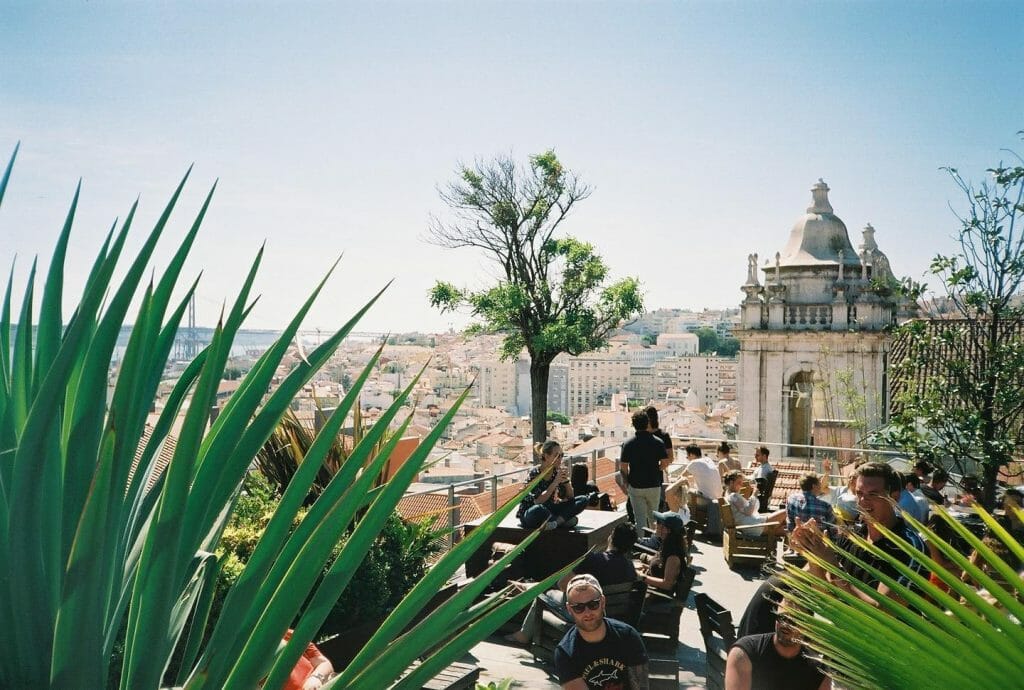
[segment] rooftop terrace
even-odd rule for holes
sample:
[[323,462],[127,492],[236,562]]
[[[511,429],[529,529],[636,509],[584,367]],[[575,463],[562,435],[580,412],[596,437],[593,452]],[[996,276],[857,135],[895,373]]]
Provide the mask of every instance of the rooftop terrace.
[[[705,653],[693,600],[694,593],[704,592],[731,611],[736,623],[763,578],[757,567],[729,569],[724,560],[720,544],[703,541],[698,535],[693,556],[693,567],[698,571],[686,608],[680,619],[679,645],[676,656],[679,662],[679,688],[705,688]],[[510,678],[517,682],[516,687],[544,690],[561,688],[557,681],[543,662],[534,659],[529,650],[504,643],[500,634],[496,634],[476,647],[460,661],[477,664],[481,670],[479,682],[484,683]]]

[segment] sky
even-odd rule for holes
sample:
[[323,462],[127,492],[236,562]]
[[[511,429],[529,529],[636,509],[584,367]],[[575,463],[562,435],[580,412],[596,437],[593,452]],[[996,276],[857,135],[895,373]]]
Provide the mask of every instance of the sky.
[[751,252],[765,259],[782,249],[819,176],[831,186],[830,201],[856,244],[869,221],[896,274],[921,278],[933,254],[953,251],[961,195],[942,168],[947,165],[980,182],[986,169],[1024,149],[1024,3],[1014,2],[276,2],[14,2],[0,4],[0,161],[22,143],[0,216],[0,267],[14,266],[15,284],[22,287],[34,256],[44,270],[79,179],[83,189],[66,265],[69,308],[110,225],[141,200],[130,248],[137,248],[190,164],[193,171],[153,264],[160,272],[216,180],[218,186],[184,276],[203,275],[197,293],[197,322],[211,326],[236,293],[261,245],[267,246],[255,288],[261,297],[246,327],[282,328],[339,255],[341,261],[305,322],[305,330],[337,328],[391,279],[395,281],[359,325],[363,331],[439,331],[466,326],[466,314],[440,314],[428,305],[427,290],[439,278],[471,289],[486,286],[495,273],[473,249],[446,250],[425,241],[430,215],[446,217],[437,189],[463,164],[507,154],[521,160],[550,148],[594,189],[560,228],[595,245],[616,278],[635,275],[642,281],[647,308],[737,307]]

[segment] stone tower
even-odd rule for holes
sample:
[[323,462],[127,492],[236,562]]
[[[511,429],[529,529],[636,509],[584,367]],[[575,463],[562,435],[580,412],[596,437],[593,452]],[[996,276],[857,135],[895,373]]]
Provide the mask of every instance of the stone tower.
[[[895,291],[888,260],[878,248],[870,223],[863,231],[863,243],[855,251],[842,220],[835,215],[828,198],[829,187],[821,179],[812,189],[812,204],[793,226],[787,244],[759,269],[757,255],[750,254],[739,328],[735,334],[741,343],[737,376],[739,404],[739,439],[780,443],[848,446],[882,422],[885,408],[886,366],[891,329],[904,303]],[[807,452],[791,447],[783,455],[803,455]],[[764,273],[764,285],[759,281],[758,270]]]

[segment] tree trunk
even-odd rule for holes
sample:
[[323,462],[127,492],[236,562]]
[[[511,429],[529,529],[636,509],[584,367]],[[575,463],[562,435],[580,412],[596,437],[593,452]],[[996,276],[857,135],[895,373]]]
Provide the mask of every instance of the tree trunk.
[[996,488],[1000,463],[987,459],[982,466],[982,471],[983,475],[982,482],[982,503],[985,509],[990,512],[995,508],[996,502]]
[[547,399],[550,365],[550,360],[535,357],[531,357],[530,369],[531,389],[531,405],[532,433],[534,444],[543,443],[547,437]]

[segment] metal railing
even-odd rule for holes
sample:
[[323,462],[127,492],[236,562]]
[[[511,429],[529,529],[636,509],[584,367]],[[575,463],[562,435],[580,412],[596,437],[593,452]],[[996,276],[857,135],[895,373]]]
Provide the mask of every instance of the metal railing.
[[[725,440],[733,446],[757,448],[763,446],[773,449],[803,448],[810,451],[807,461],[811,463],[815,471],[822,473],[822,453],[854,452],[868,456],[901,457],[907,454],[896,451],[880,450],[849,447],[725,439],[721,437],[679,437],[673,441],[682,441],[673,447],[675,456],[667,471],[668,475],[674,478],[688,463],[682,450],[684,443],[720,443]],[[458,519],[458,509],[460,505],[458,490],[467,487],[479,487],[481,493],[490,491],[490,514],[498,509],[498,492],[502,479],[514,476],[521,475],[525,484],[525,477],[534,466],[530,465],[497,474],[489,474],[471,479],[440,485],[436,488],[407,493],[405,497],[444,493],[449,503],[443,511],[448,513],[447,520],[448,533],[447,548],[452,548],[456,542],[462,526]],[[596,484],[598,480],[614,477],[615,472],[599,476],[597,472],[598,460],[605,457],[604,452],[609,448],[620,446],[620,442],[611,442],[606,446],[592,449],[586,454],[566,455],[563,461],[567,468],[582,460],[589,465],[591,482]],[[840,478],[834,472],[829,479]]]

